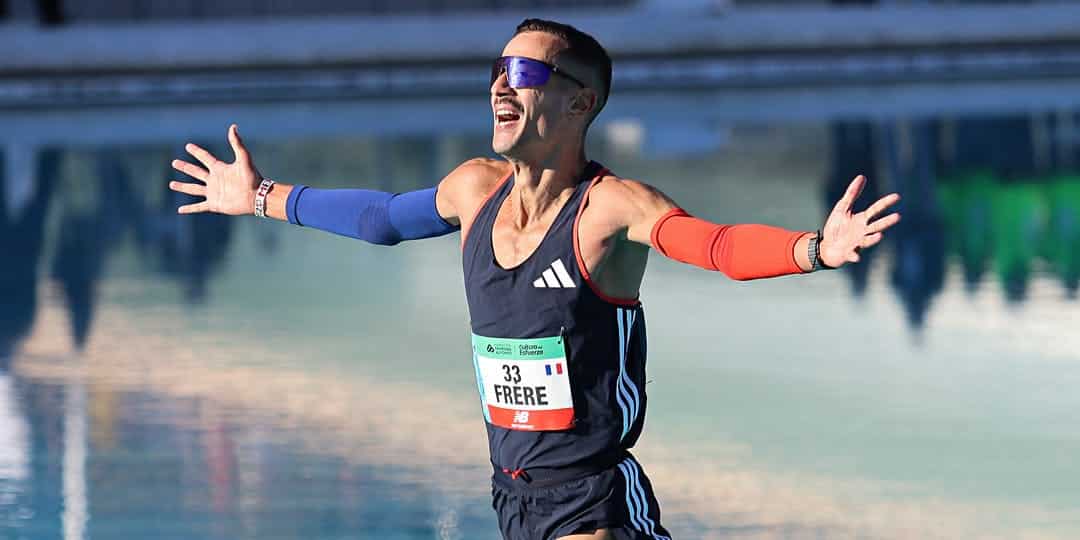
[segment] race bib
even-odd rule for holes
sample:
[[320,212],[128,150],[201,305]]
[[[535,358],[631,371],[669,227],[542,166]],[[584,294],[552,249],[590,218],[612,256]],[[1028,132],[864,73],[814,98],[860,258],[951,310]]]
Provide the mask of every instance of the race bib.
[[575,420],[563,337],[528,339],[508,339],[484,337],[473,334],[474,361],[481,401],[487,422],[506,429],[529,431],[553,431],[571,429]]

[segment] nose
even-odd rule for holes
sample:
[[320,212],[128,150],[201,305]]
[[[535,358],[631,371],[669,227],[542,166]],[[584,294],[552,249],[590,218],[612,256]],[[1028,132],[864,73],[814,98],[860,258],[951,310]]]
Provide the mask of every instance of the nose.
[[490,91],[494,96],[511,95],[515,93],[513,88],[509,86],[507,73],[505,69],[503,69],[491,85]]

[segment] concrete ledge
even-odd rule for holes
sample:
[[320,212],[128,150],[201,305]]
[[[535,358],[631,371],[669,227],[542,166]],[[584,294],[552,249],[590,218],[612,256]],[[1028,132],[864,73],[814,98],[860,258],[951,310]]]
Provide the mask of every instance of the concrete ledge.
[[206,22],[181,22],[116,25],[82,25],[49,30],[13,22],[0,27],[0,76],[81,72],[286,67],[482,59],[496,56],[515,26],[526,15],[562,19],[594,34],[616,56],[642,56],[843,49],[873,49],[1030,44],[1080,43],[1080,4],[1038,4],[1026,6],[991,6],[842,9],[835,8],[741,9],[712,12],[654,12],[648,9],[562,13],[538,12],[431,17],[427,16],[346,17]]

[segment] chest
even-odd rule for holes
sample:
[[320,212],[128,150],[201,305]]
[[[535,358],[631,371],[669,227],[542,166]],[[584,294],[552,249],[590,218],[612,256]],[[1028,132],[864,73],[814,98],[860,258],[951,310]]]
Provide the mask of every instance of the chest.
[[503,269],[517,268],[530,259],[539,249],[554,250],[561,254],[573,250],[574,259],[567,261],[573,263],[579,257],[590,274],[598,272],[614,258],[618,258],[616,239],[609,222],[590,209],[587,205],[578,212],[578,208],[564,208],[560,211],[553,211],[523,226],[519,222],[519,217],[508,202],[500,206],[491,225],[491,245],[496,263]]
[[522,210],[508,197],[500,206],[492,223],[491,234],[492,249],[496,263],[504,269],[516,268],[531,258],[533,254],[542,248],[547,251],[555,250],[559,252],[569,249],[572,241],[571,231],[573,218],[573,209],[567,207],[566,199],[557,201],[545,211],[530,219],[524,219]]

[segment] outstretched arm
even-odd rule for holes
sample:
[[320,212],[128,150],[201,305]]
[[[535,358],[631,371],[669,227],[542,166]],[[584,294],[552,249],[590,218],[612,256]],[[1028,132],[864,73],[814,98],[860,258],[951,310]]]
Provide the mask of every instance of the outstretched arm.
[[[712,223],[689,215],[673,201],[655,188],[634,181],[621,181],[624,214],[627,220],[627,239],[652,247],[664,255],[676,260],[711,270],[721,271],[733,279],[745,280],[808,272],[815,266],[808,253],[810,242],[816,239],[816,233],[792,231],[770,226],[753,224],[725,225]],[[881,198],[862,212],[852,213],[852,205],[865,184],[865,178],[860,175],[853,180],[844,196],[834,207],[823,228],[819,248],[819,256],[822,264],[833,268],[859,260],[858,250],[875,245],[882,239],[882,232],[899,221],[900,215],[895,213],[879,219],[873,219],[899,200],[899,195],[891,194]]]
[[[312,227],[378,244],[392,245],[401,241],[445,235],[459,229],[452,204],[437,200],[438,191],[435,187],[406,193],[391,193],[360,189],[317,189],[306,186],[275,183],[266,197],[266,216],[296,224]],[[169,182],[170,189],[191,195],[205,197],[207,200],[179,207],[178,213],[213,212],[234,215],[253,214],[255,196],[262,179],[239,135],[237,125],[229,127],[228,138],[235,155],[234,163],[224,163],[199,146],[189,143],[186,148],[204,167],[176,159],[172,164],[175,169],[201,181],[204,184]]]

